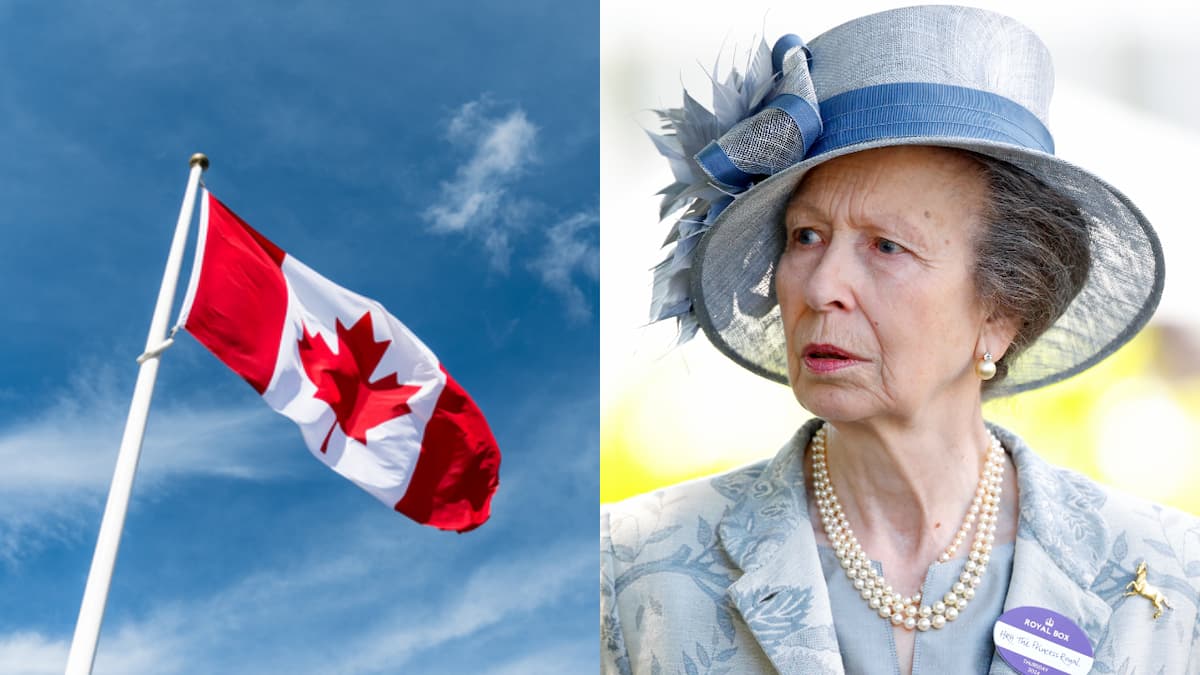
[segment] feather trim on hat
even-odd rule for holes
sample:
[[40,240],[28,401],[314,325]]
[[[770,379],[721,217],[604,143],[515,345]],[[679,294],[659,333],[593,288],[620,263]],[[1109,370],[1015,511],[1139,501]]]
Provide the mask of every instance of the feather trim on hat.
[[[664,260],[654,267],[650,322],[676,318],[678,323],[677,345],[689,341],[699,329],[690,292],[690,273],[697,244],[726,206],[764,174],[780,170],[801,158],[820,128],[816,99],[808,72],[807,49],[799,38],[786,35],[776,46],[774,55],[764,40],[750,53],[744,73],[733,67],[723,81],[719,77],[719,60],[711,72],[713,111],[708,110],[684,90],[682,107],[656,111],[663,131],[647,134],[669,164],[675,180],[661,191],[660,219],[682,209],[663,246],[674,245]],[[785,148],[781,165],[765,167],[744,142],[735,142],[759,131],[756,125],[765,119],[791,135],[774,146]],[[813,108],[798,115],[779,102],[789,97]],[[718,172],[722,169],[736,175],[738,182],[730,182]],[[816,121],[803,126],[791,120],[796,116]],[[782,126],[775,118],[785,119]]]

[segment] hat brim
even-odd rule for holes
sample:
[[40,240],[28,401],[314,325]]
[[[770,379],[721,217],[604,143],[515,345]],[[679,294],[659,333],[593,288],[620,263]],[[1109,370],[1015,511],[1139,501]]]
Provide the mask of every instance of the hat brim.
[[971,139],[917,136],[879,139],[846,146],[804,160],[741,193],[719,216],[699,244],[691,289],[697,320],[714,347],[753,373],[783,383],[788,383],[786,349],[773,275],[785,242],[783,216],[789,198],[807,171],[836,157],[874,148],[902,145],[923,145],[963,149],[993,157],[1028,171],[1049,186],[1075,200],[1089,224],[1092,267],[1083,288],[1056,322],[1020,355],[1008,362],[1008,376],[990,390],[989,396],[1003,396],[1038,388],[1064,379],[1085,370],[1117,350],[1145,326],[1161,298],[1165,275],[1160,241],[1146,218],[1126,196],[1093,174],[1051,154],[999,142]]

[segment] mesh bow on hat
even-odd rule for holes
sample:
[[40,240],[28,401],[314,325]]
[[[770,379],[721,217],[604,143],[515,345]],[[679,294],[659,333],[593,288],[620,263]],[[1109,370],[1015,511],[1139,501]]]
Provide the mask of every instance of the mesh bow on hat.
[[714,74],[714,111],[707,111],[685,92],[683,108],[660,111],[666,133],[650,136],[670,162],[676,182],[663,190],[662,216],[684,208],[667,241],[676,247],[656,269],[650,320],[678,319],[682,343],[702,328],[712,343],[735,362],[768,379],[787,383],[785,343],[774,287],[774,270],[785,244],[783,216],[788,199],[806,171],[835,157],[872,148],[900,145],[931,145],[968,150],[1014,164],[1075,201],[1089,226],[1092,268],[1085,285],[1060,318],[1027,349],[1008,362],[1008,377],[989,393],[1005,395],[1040,387],[1076,374],[1111,354],[1144,326],[1158,304],[1164,281],[1162,248],[1148,221],[1124,195],[1092,174],[1054,156],[1053,140],[1045,124],[1054,79],[1049,53],[1036,34],[1011,18],[971,7],[922,6],[888,11],[856,19],[830,30],[805,44],[795,36],[782,37],[771,51],[763,43],[752,56],[744,75],[734,71],[721,83]]

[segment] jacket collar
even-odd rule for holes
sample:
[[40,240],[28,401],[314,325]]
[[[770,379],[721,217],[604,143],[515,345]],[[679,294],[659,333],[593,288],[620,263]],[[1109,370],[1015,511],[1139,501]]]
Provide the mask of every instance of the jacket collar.
[[[1019,520],[1012,575],[1004,606],[1005,611],[1022,606],[1043,607],[1072,618],[1088,637],[1094,650],[1107,631],[1113,609],[1091,589],[1110,550],[1112,537],[1106,521],[1098,514],[1107,497],[1093,483],[1080,475],[1048,465],[1017,436],[997,426],[991,428],[1010,453],[1017,469],[1019,497]],[[993,659],[989,673],[995,674],[1012,672],[997,653]]]
[[[815,419],[806,423],[767,465],[758,478],[740,487],[740,496],[717,527],[720,544],[743,575],[727,588],[727,597],[779,673],[813,672],[820,663],[824,672],[843,674],[830,604],[807,507],[803,458],[808,442],[823,421]],[[1090,589],[1111,544],[1108,528],[1098,513],[1105,496],[1084,477],[1046,465],[1017,435],[992,426],[1016,465],[1019,494],[1019,520],[1012,574],[1004,610],[1027,605],[1046,607],[1074,619],[1095,646],[1106,632],[1112,609]],[[992,661],[990,673],[1012,672],[997,654]]]
[[744,574],[727,589],[727,597],[779,673],[818,672],[844,674],[837,644],[829,598],[808,513],[803,462],[805,449],[812,435],[823,422],[818,419],[806,423],[780,451],[755,481],[745,487],[740,499],[731,507],[717,529],[719,540],[732,561]]

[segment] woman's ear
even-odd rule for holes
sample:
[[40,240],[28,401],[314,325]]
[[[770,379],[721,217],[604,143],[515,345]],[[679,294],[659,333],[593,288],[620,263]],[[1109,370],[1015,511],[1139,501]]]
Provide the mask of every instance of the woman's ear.
[[994,314],[984,321],[982,328],[979,342],[976,347],[977,355],[981,357],[986,352],[990,352],[994,361],[999,361],[1005,354],[1015,338],[1018,328],[1018,319]]

